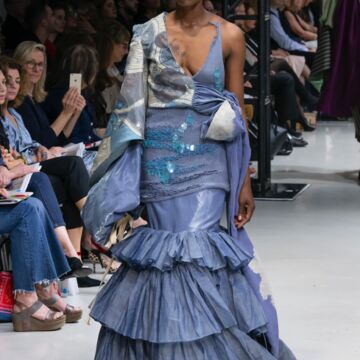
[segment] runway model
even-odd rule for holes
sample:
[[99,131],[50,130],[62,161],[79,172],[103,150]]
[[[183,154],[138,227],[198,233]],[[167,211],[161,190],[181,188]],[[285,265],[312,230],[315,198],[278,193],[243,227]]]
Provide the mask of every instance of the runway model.
[[[251,218],[254,208],[248,168],[250,155],[246,125],[242,116],[244,44],[243,34],[236,26],[205,10],[202,0],[177,0],[175,12],[161,14],[143,25],[135,26],[119,103],[112,116],[94,166],[93,183],[83,214],[86,225],[98,242],[104,243],[109,235],[112,225],[126,213],[138,216],[141,204],[145,205],[149,224],[135,229],[131,236],[114,247],[112,252],[123,264],[99,294],[91,316],[102,324],[95,357],[99,360],[258,360],[295,359],[290,351],[279,341],[276,312],[258,265],[252,245],[243,227]],[[227,230],[220,227],[220,221],[225,208],[228,216]]]

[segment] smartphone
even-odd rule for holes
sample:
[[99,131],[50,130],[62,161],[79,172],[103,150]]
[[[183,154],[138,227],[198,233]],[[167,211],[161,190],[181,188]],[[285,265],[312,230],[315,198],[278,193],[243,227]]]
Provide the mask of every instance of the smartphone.
[[81,73],[72,73],[70,74],[69,87],[74,87],[79,91],[77,92],[81,93],[81,89],[82,75]]

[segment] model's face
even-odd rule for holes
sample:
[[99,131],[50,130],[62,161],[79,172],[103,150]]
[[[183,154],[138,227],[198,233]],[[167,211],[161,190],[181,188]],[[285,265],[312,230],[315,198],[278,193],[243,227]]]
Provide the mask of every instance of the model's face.
[[14,101],[17,96],[20,89],[20,80],[21,82],[19,71],[16,69],[10,69],[8,70],[7,79],[7,100],[12,101],[13,99]]
[[116,18],[117,16],[117,14],[115,2],[114,0],[105,0],[103,5],[102,12],[103,10],[103,15],[108,18]]
[[0,105],[3,105],[5,103],[7,90],[6,81],[6,79],[2,71],[0,71]]
[[181,7],[192,7],[196,5],[204,3],[203,2],[203,0],[176,0],[176,6]]
[[57,9],[53,11],[54,25],[54,29],[56,32],[56,33],[60,34],[64,32],[66,24],[66,15],[64,10],[62,9]]
[[39,80],[40,80],[44,70],[45,62],[44,53],[40,51],[36,50],[32,52],[32,54],[28,61],[27,60],[24,64],[24,69],[26,73],[26,75],[29,81],[35,85]]

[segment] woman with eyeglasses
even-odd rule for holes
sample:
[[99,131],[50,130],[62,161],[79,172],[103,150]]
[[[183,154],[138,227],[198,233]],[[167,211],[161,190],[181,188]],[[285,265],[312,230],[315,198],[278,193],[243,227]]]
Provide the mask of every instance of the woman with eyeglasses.
[[56,156],[63,151],[55,147],[60,144],[61,137],[69,137],[85,105],[84,98],[73,88],[68,90],[61,100],[62,104],[62,108],[57,118],[50,124],[49,120],[40,105],[46,98],[47,94],[44,88],[46,79],[47,63],[45,46],[28,40],[18,45],[14,53],[14,59],[21,64],[25,74],[19,95],[19,99],[21,104],[17,109],[22,116],[25,124],[33,139],[50,149],[51,153]]

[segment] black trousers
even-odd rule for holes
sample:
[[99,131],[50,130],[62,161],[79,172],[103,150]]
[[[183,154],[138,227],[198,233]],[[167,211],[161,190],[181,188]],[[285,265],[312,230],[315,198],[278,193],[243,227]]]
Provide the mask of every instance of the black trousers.
[[89,189],[89,176],[83,161],[80,157],[74,156],[65,156],[63,157],[55,158],[44,161],[41,164],[42,168],[41,171],[47,174],[50,180],[57,198],[62,210],[65,223],[67,228],[70,229],[84,226],[81,218],[79,209],[76,207],[75,203],[86,196],[87,196]]
[[283,127],[289,119],[292,123],[296,122],[301,116],[296,99],[295,84],[293,77],[285,71],[280,71],[271,77],[271,82],[270,80],[271,89],[271,93],[275,99],[275,108],[278,114],[279,121]]

